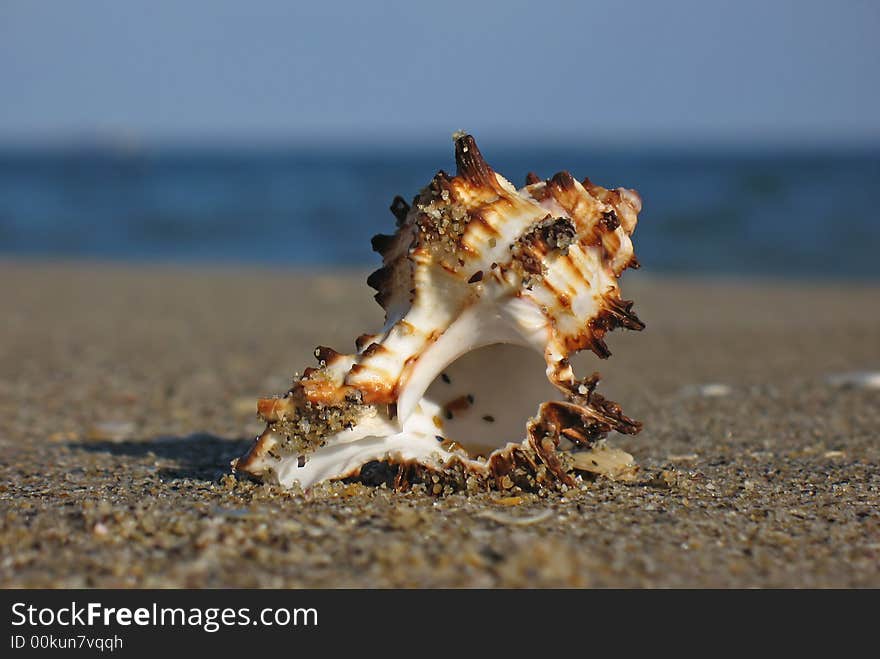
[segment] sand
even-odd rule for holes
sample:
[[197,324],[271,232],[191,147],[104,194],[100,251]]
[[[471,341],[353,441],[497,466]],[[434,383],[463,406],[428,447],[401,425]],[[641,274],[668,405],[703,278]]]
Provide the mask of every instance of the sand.
[[594,480],[566,493],[505,499],[494,493],[434,498],[418,491],[401,494],[357,485],[329,487],[307,497],[229,477],[228,463],[260,428],[253,411],[255,398],[284,391],[293,372],[313,363],[312,349],[319,343],[350,351],[354,336],[380,326],[381,316],[361,273],[306,275],[288,271],[174,268],[5,262],[0,267],[0,585],[6,587],[550,587],[699,587],[880,586],[880,392],[869,378],[840,378],[841,374],[880,371],[880,285],[711,281],[661,278],[642,271],[625,274],[623,290],[649,328],[641,333],[614,332],[607,341],[615,355],[605,363],[586,355],[580,371],[602,370],[601,391],[646,425],[642,435],[609,441],[633,454],[641,467],[635,483]]

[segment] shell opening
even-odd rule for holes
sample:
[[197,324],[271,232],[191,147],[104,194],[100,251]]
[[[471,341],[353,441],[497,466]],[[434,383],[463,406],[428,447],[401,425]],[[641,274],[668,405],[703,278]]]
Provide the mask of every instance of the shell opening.
[[493,451],[510,443],[522,443],[528,418],[534,414],[541,402],[559,397],[559,393],[544,376],[544,361],[534,350],[509,344],[497,344],[468,352],[444,369],[428,388],[418,407],[422,410],[436,411],[431,420],[436,428],[436,441],[446,447],[466,452],[469,458],[485,458]]

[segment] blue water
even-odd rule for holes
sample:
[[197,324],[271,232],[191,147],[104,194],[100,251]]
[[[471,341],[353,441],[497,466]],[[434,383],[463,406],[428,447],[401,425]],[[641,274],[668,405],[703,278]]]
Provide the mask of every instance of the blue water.
[[[396,193],[410,199],[439,168],[454,171],[451,150],[441,153],[390,151],[386,153],[217,150],[175,150],[135,153],[88,151],[0,152],[0,255],[149,261],[371,266],[378,263],[368,244],[373,233],[393,231],[394,219],[387,209]],[[519,185],[530,169],[545,177],[563,168],[607,187],[636,187],[645,202],[635,237],[636,250],[645,270],[658,272],[786,275],[790,277],[880,277],[880,152],[787,154],[745,153],[602,152],[577,149],[490,151],[484,147],[489,162]]]

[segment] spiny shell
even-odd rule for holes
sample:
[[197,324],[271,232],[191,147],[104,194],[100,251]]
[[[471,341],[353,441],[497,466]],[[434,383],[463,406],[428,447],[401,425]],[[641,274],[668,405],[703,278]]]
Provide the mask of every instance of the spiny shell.
[[[603,359],[611,356],[603,335],[619,326],[640,331],[644,326],[632,311],[632,303],[621,299],[617,278],[629,266],[637,267],[630,238],[642,203],[636,191],[620,188],[612,191],[562,172],[545,181],[530,173],[521,191],[487,165],[470,134],[455,140],[456,177],[440,171],[409,205],[398,196],[390,207],[398,221],[395,234],[374,236],[373,248],[382,255],[383,265],[367,279],[387,315],[383,331],[356,339],[357,352],[346,356],[326,347],[316,348],[317,368],[309,368],[285,396],[258,401],[258,412],[268,425],[247,454],[233,463],[237,471],[303,488],[325,479],[356,476],[365,463],[379,461],[401,465],[394,484],[401,487],[410,479],[442,476],[457,482],[474,478],[504,487],[574,482],[571,471],[577,463],[561,445],[577,450],[589,447],[612,430],[634,435],[641,427],[594,391],[599,375],[577,380],[568,357],[587,348]],[[482,350],[488,360],[459,360],[469,353],[499,343],[531,348],[544,358],[544,373],[561,399],[542,402],[519,434],[483,441],[487,422],[520,411],[504,408],[501,390],[522,391],[530,376],[485,375],[502,353]],[[431,383],[447,380],[449,368],[466,387],[440,401]],[[503,353],[512,374],[522,359]],[[495,414],[477,414],[476,407],[490,404]]]

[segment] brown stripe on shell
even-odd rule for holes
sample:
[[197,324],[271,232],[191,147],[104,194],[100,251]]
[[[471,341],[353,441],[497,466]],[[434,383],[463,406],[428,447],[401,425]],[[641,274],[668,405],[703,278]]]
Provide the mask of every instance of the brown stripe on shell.
[[362,334],[356,338],[355,342],[356,350],[360,353],[364,347],[374,341],[377,335],[369,334]]
[[637,220],[637,216],[642,207],[642,201],[637,191],[625,188],[618,188],[610,190],[593,183],[588,177],[581,183],[590,195],[604,203],[614,206],[619,216],[620,224],[628,235],[632,234]]
[[[592,184],[588,179],[584,179],[584,195],[578,188],[578,183],[566,172],[555,175],[551,182],[550,191],[556,201],[573,219],[583,229],[590,227],[592,231],[586,231],[578,238],[581,244],[587,246],[601,246],[604,252],[602,260],[614,257],[620,249],[621,239],[616,230],[623,224],[615,208],[619,200],[616,194],[610,195],[608,190]],[[611,210],[603,210],[602,204],[612,205]],[[600,190],[599,194],[593,193]],[[619,276],[619,272],[614,273]]]
[[570,253],[568,253],[559,255],[555,267],[562,269],[563,271],[567,271],[568,278],[576,282],[584,282],[587,288],[591,288],[592,285],[588,278],[585,277],[584,273],[579,266],[577,262]]
[[592,182],[589,177],[585,177],[581,183],[590,195],[604,203],[608,197],[609,190]]
[[454,275],[458,273],[454,266],[450,265],[444,261],[439,261],[438,263],[447,274]]
[[[613,260],[621,247],[622,239],[617,229],[622,226],[622,221],[617,211],[621,202],[619,193],[592,184],[587,178],[583,184],[587,195],[575,194],[576,181],[557,175],[551,192],[558,203],[579,223],[585,223],[593,229],[581,235],[580,239],[581,245],[602,247],[602,261]],[[613,274],[618,278],[627,265],[616,267]],[[612,206],[611,210],[600,210],[601,206],[597,207],[598,203]],[[567,189],[563,187],[570,183],[572,187]]]
[[470,220],[468,228],[470,228],[470,224],[474,223],[484,228],[487,233],[492,237],[501,235],[499,231],[488,221],[484,215],[485,211],[492,208],[493,205],[489,207],[482,207],[469,212],[468,215]]
[[319,346],[315,349],[314,353],[319,362],[324,362],[325,364],[329,364],[333,362],[341,356],[339,352],[329,347],[323,346]]
[[[425,338],[420,348],[407,358],[396,381],[391,385],[390,392],[394,402],[396,402],[400,390],[404,383],[407,382],[413,369],[420,358],[431,344],[435,343],[443,333],[443,330],[433,330]],[[416,331],[415,327],[408,323],[405,323],[409,326],[411,333]],[[393,402],[389,400],[383,402]]]
[[564,293],[560,292],[552,283],[547,277],[542,280],[542,287],[555,299],[565,306],[562,300],[563,296],[568,301],[568,296]]
[[619,194],[616,190],[609,189],[593,184],[589,190],[590,194],[608,205],[617,206],[622,202]]
[[372,343],[363,351],[362,356],[366,358],[371,358],[377,355],[390,353],[390,350],[382,344],[374,342]]
[[457,175],[475,186],[498,188],[498,185],[494,170],[486,162],[471,135],[465,135],[455,140],[455,157],[457,168]]
[[567,171],[562,171],[555,174],[549,181],[549,187],[565,191],[572,190],[575,186],[575,180],[571,174]]
[[[619,217],[615,210],[613,209],[609,211],[602,211],[599,218],[594,227],[594,232],[598,233],[598,241],[601,245],[604,253],[603,260],[613,260],[621,248],[622,240],[620,234],[617,230],[621,225]],[[619,265],[614,268],[613,272],[615,276],[619,277],[626,268],[626,263],[622,267]]]
[[[377,374],[376,378],[365,381],[359,381],[356,388],[362,393],[362,402],[369,405],[388,404],[395,403],[397,399],[396,393],[397,389],[397,383],[390,384],[387,379]],[[354,366],[349,374],[355,374],[361,371],[356,371]],[[347,385],[351,387],[354,385]]]
[[[559,334],[553,329],[568,354],[573,354],[588,348],[601,359],[608,359],[612,354],[604,340],[604,336],[608,330],[610,323],[615,325],[613,317],[604,310],[600,310],[594,317],[589,319],[584,329],[575,334]],[[609,323],[609,316],[613,320]]]
[[231,465],[234,472],[253,474],[252,470],[255,462],[264,457],[275,443],[272,439],[273,432],[269,426],[258,437],[245,455],[232,461]]
[[537,183],[532,185],[528,190],[529,195],[534,199],[539,202],[546,200],[551,195],[547,185],[542,180]]
[[533,185],[539,183],[543,181],[536,173],[532,172],[528,172],[525,179],[526,185]]
[[606,333],[615,329],[620,326],[635,330],[644,329],[645,325],[631,310],[632,302],[619,299],[616,294],[612,293],[602,297],[603,306],[587,324],[587,331],[577,336],[565,337],[564,344],[569,351],[576,351],[588,347],[600,358],[606,359],[612,355],[604,339]]
[[[308,376],[304,374],[297,386],[303,397],[308,401],[312,403],[319,403],[331,405],[342,403],[350,387],[341,387],[335,382],[325,377],[320,377],[323,372],[316,369],[312,369]],[[312,375],[316,375],[316,377],[309,377]]]
[[594,183],[588,178],[584,178],[582,184],[589,193],[601,201],[612,204],[616,206],[620,204],[627,204],[636,214],[640,212],[642,207],[642,199],[636,190],[619,187],[614,189],[607,189]]
[[283,398],[266,398],[258,400],[256,408],[258,416],[268,423],[273,423],[287,417],[296,411],[296,405],[291,397],[285,397]]
[[[603,232],[601,242],[604,253],[604,258],[608,260],[613,260],[621,248],[622,240],[618,232]],[[625,264],[622,266],[616,266],[612,271],[615,276],[619,277],[626,268]]]
[[524,201],[522,197],[492,189],[487,195],[481,189],[471,201],[467,214],[467,224],[456,241],[457,252],[469,259],[483,259],[488,245],[488,250],[495,248],[503,234],[506,218],[514,214],[541,212],[530,202]]

